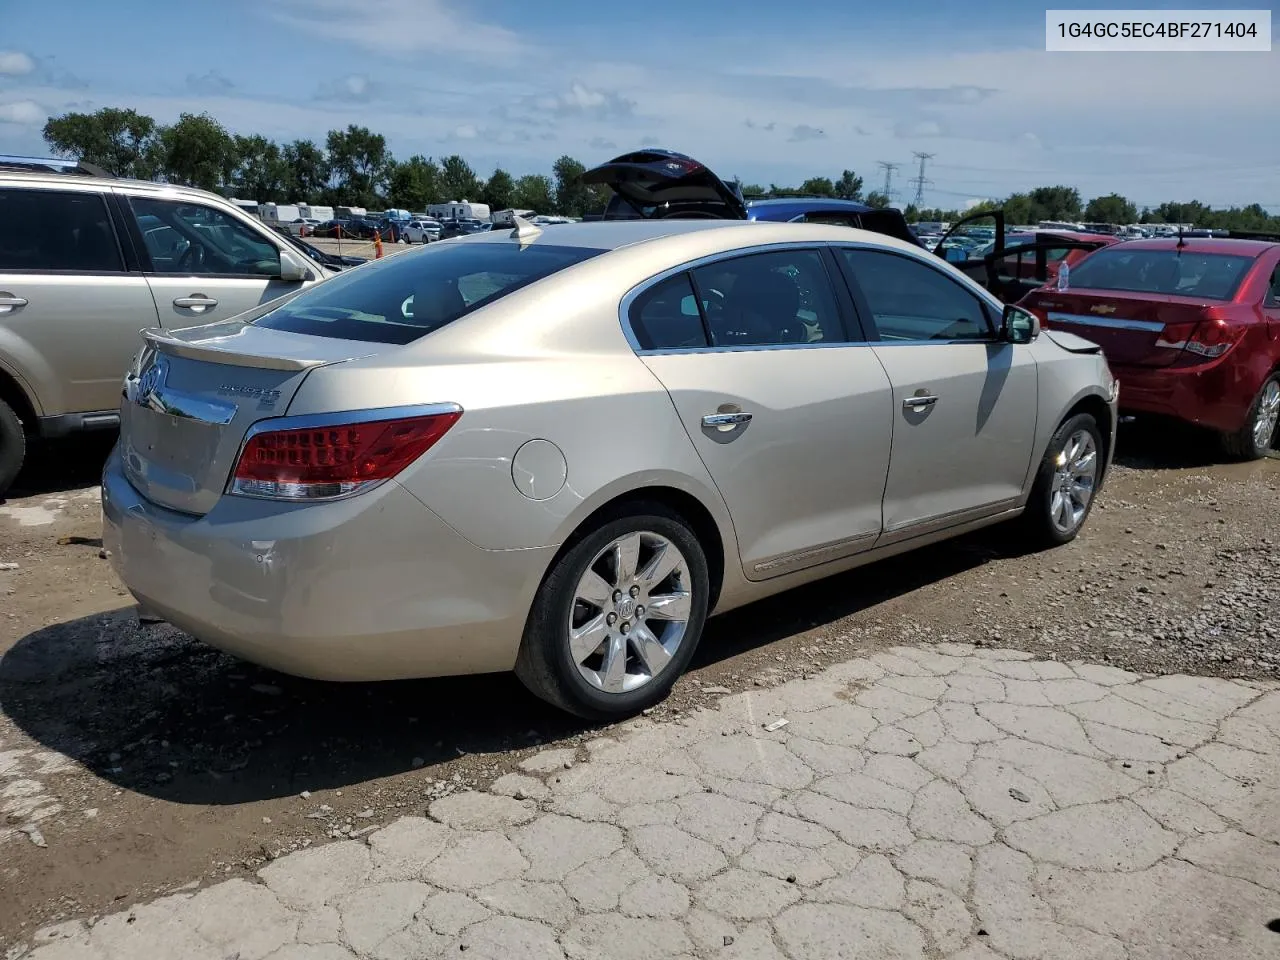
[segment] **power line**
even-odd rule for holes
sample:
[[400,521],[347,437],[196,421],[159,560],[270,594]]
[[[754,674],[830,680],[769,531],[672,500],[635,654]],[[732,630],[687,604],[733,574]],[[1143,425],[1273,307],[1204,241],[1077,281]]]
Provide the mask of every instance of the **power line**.
[[877,161],[878,165],[885,170],[885,176],[883,192],[884,196],[889,199],[893,198],[892,185],[892,177],[893,173],[901,164],[883,161]]
[[934,157],[934,154],[919,152],[914,152],[913,156],[919,160],[919,173],[914,182],[916,186],[916,192],[913,204],[918,210],[923,203],[923,194],[925,185],[930,182],[925,178],[925,170],[926,162]]

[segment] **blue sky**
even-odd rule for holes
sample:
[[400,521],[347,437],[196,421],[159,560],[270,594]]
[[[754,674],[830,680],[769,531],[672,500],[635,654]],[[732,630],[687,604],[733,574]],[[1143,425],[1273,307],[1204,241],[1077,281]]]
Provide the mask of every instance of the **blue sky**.
[[[1086,197],[1116,190],[1143,204],[1195,199],[1218,204],[1260,202],[1280,213],[1280,130],[1276,111],[1280,53],[1070,54],[1044,52],[1044,7],[1017,0],[897,0],[888,4],[803,0],[787,4],[757,0],[647,0],[643,5],[551,0],[234,0],[188,5],[168,0],[62,1],[57,18],[36,0],[0,0],[0,152],[46,153],[39,131],[49,114],[128,105],[168,122],[182,112],[208,111],[235,132],[321,140],[328,129],[358,122],[386,135],[395,156],[463,154],[483,176],[499,164],[514,173],[545,172],[562,152],[591,164],[640,145],[663,145],[694,155],[727,176],[780,185],[853,168],[873,186],[884,182],[878,160],[900,164],[894,182],[902,199],[911,199],[915,151],[931,153],[925,202],[948,207],[1045,183],[1075,184]],[[1111,7],[1232,9],[1242,4],[1148,2]]]

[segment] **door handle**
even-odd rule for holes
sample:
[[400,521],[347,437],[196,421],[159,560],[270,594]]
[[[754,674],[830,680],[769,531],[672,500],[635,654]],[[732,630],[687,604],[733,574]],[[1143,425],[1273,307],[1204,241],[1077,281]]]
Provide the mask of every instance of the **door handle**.
[[743,412],[723,413],[704,416],[701,421],[704,427],[732,426],[746,423],[752,420],[752,414]]
[[0,313],[6,313],[11,312],[28,304],[28,300],[20,297],[7,296],[0,296]]
[[930,407],[937,403],[938,397],[934,395],[917,395],[903,399],[903,405],[904,409],[911,410],[916,410]]
[[192,295],[192,296],[176,298],[173,301],[174,306],[197,309],[211,308],[217,306],[218,300],[199,295]]

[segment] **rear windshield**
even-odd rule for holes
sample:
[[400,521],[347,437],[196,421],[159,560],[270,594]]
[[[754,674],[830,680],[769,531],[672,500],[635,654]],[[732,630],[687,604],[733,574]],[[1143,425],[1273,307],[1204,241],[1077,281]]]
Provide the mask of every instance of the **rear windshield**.
[[1171,250],[1134,249],[1117,245],[1094,253],[1071,270],[1070,285],[1078,288],[1173,295],[1209,300],[1230,300],[1252,263],[1254,258],[1244,256]]
[[377,343],[406,344],[520,288],[601,253],[599,249],[499,243],[449,242],[370,263],[314,286],[254,322],[261,327],[311,335]]

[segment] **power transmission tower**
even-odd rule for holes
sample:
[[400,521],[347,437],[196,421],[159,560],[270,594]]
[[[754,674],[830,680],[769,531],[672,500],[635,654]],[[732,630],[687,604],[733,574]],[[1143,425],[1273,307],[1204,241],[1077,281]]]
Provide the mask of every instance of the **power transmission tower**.
[[892,179],[893,173],[901,164],[882,161],[877,161],[878,165],[885,170],[885,178],[884,182],[883,193],[886,198],[892,199],[893,195],[892,190]]
[[919,160],[919,175],[912,181],[916,186],[916,191],[913,204],[919,210],[923,203],[923,192],[926,185],[931,183],[925,176],[925,166],[927,161],[936,155],[933,154],[918,152],[914,152],[913,156]]

